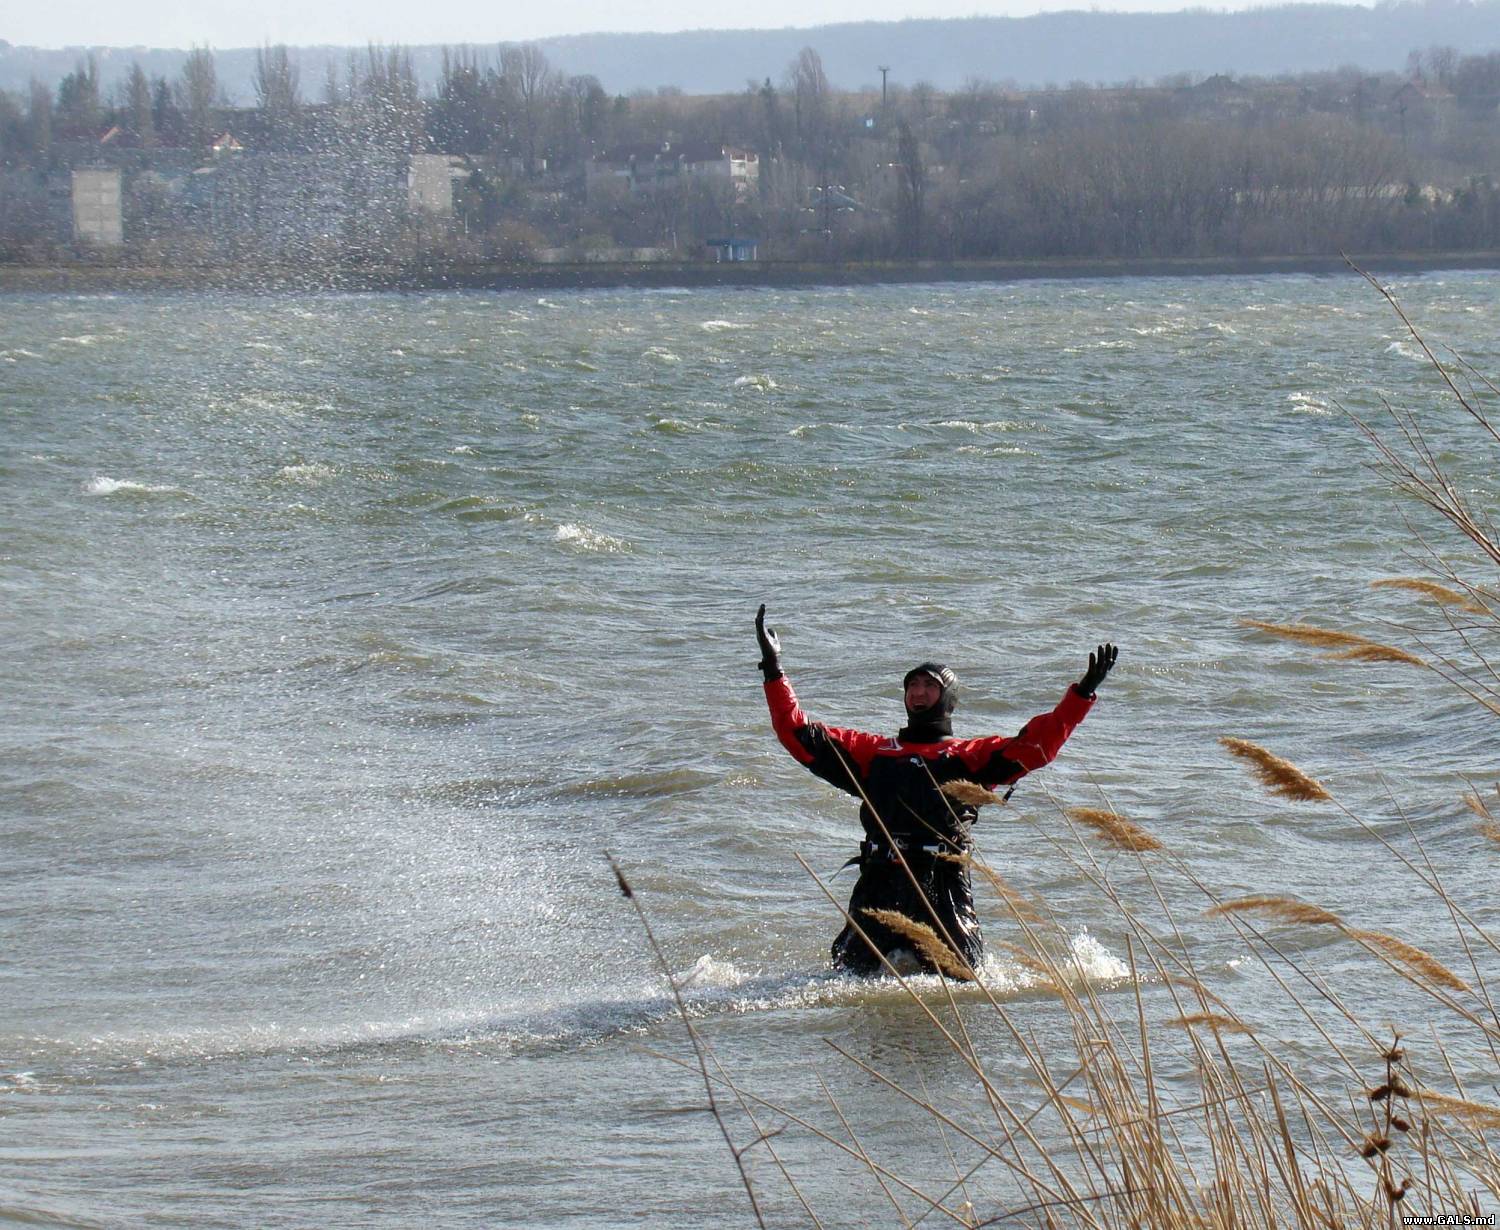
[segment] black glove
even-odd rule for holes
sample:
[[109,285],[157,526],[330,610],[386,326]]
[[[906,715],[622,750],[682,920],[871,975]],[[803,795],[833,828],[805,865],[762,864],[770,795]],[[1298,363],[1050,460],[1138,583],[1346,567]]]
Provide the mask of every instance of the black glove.
[[758,664],[767,682],[780,677],[782,672],[779,660],[780,646],[779,639],[774,630],[765,626],[765,604],[760,604],[755,621],[756,632],[762,656]]
[[1089,664],[1086,673],[1075,686],[1078,693],[1086,698],[1093,696],[1115,664],[1118,656],[1118,649],[1110,642],[1098,646],[1097,650],[1089,655]]

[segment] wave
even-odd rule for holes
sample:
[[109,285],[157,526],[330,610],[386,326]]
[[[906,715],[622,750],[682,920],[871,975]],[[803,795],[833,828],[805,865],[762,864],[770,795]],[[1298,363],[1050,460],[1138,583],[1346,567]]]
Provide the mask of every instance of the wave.
[[713,333],[737,330],[750,329],[751,325],[722,320],[711,320],[700,323],[699,327],[703,332]]
[[665,364],[676,364],[681,362],[680,356],[661,347],[650,347],[643,353],[642,358],[649,359]]
[[116,494],[181,494],[180,489],[169,485],[152,485],[130,480],[119,480],[104,476],[95,476],[82,485],[84,493],[91,496],[108,496]]
[[700,771],[680,768],[606,777],[562,784],[556,791],[559,796],[661,798],[709,788],[719,784],[721,775]]
[[[505,1013],[480,1005],[381,1021],[337,1022],[324,1025],[241,1024],[148,1034],[104,1033],[81,1039],[52,1039],[45,1043],[47,1054],[27,1061],[36,1065],[76,1058],[128,1063],[219,1060],[293,1053],[300,1055],[340,1053],[408,1046],[502,1046],[513,1053],[580,1049],[626,1035],[642,1033],[679,1015],[676,1001],[657,979],[610,994],[540,1004]],[[1051,994],[1042,976],[1007,956],[990,953],[981,964],[979,984],[947,984],[937,975],[914,974],[903,979],[860,977],[825,968],[755,973],[728,959],[706,954],[673,975],[689,1019],[843,1007],[895,1007],[909,1002],[912,993],[929,1002],[946,1003],[950,994],[958,1003],[982,1006],[992,998],[1013,1001]],[[1129,981],[1128,967],[1084,929],[1070,942],[1078,981],[1108,989]],[[18,1074],[34,1081],[34,1071]]]
[[767,374],[753,374],[738,377],[733,383],[735,388],[752,388],[762,392],[773,390],[779,387],[775,381]]
[[315,462],[287,465],[282,467],[277,471],[276,478],[281,481],[304,485],[316,485],[336,475],[334,468],[328,464]]
[[1332,413],[1330,403],[1325,399],[1309,393],[1299,391],[1288,395],[1287,400],[1300,412],[1317,416],[1325,416]]
[[558,526],[554,535],[556,541],[580,550],[610,554],[625,552],[630,550],[630,544],[624,540],[594,530],[587,526],[575,523],[565,523]]

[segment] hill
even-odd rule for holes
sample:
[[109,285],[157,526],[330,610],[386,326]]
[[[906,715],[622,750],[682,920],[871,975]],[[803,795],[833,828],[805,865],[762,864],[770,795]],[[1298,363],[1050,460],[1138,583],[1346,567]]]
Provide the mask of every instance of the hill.
[[[566,74],[595,76],[612,95],[669,86],[690,94],[729,93],[768,76],[777,81],[803,46],[819,50],[831,85],[848,90],[880,82],[877,65],[890,65],[892,81],[908,85],[921,81],[949,91],[974,78],[1035,88],[1050,84],[1150,81],[1171,75],[1271,75],[1331,69],[1352,64],[1373,71],[1400,68],[1412,50],[1451,45],[1470,55],[1500,49],[1500,0],[1426,0],[1412,3],[1286,5],[1231,13],[1196,9],[1170,13],[1063,12],[1016,18],[987,17],[854,23],[773,30],[704,30],[665,34],[589,34],[539,40],[550,62]],[[54,50],[0,44],[0,89],[23,90],[33,78],[54,87],[87,53],[96,55],[106,91],[138,61],[149,75],[176,76],[186,52],[178,49],[76,47]],[[251,102],[255,49],[216,50],[219,81],[235,103]],[[306,96],[320,93],[328,64],[343,65],[348,47],[294,48]],[[429,84],[436,79],[442,47],[411,48],[420,79]]]

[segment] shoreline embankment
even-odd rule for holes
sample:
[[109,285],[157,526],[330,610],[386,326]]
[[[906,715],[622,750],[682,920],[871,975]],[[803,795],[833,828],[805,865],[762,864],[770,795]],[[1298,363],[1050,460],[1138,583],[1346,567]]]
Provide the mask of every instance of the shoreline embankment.
[[[151,266],[83,260],[45,265],[0,264],[0,294],[171,291],[333,291],[532,290],[551,291],[610,289],[834,287],[908,283],[1000,283],[1047,279],[1094,279],[1129,277],[1247,276],[1281,274],[1333,275],[1353,272],[1343,255],[1226,258],[1057,259],[1024,261],[809,262],[804,261],[587,263],[576,264],[427,262],[398,265],[231,265]],[[1362,269],[1385,275],[1453,270],[1500,270],[1500,251],[1352,254],[1350,258]]]

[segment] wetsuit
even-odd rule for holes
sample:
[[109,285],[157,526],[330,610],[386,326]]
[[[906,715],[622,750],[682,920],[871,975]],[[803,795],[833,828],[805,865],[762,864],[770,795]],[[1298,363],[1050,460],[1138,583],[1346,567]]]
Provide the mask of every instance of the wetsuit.
[[[911,946],[910,942],[861,912],[868,909],[891,909],[930,926],[976,967],[982,957],[982,940],[968,867],[938,855],[967,852],[977,809],[946,797],[937,787],[962,778],[992,789],[1012,782],[1052,761],[1070,734],[1096,702],[1071,686],[1053,710],[1031,719],[1016,736],[917,742],[809,722],[784,674],[764,683],[775,734],[793,757],[820,778],[861,799],[860,817],[865,834],[858,859],[860,874],[849,903],[849,912],[884,953]],[[877,973],[884,967],[863,940],[847,925],[832,944],[834,965],[860,973]],[[901,866],[891,845],[896,842],[911,874]],[[911,880],[919,882],[925,903]]]

